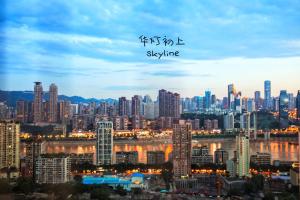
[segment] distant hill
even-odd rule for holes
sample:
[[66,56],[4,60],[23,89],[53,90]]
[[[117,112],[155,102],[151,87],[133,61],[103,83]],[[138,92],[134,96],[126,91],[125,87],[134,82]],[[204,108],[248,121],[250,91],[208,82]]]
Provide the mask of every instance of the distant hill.
[[[34,95],[33,96],[33,91],[6,91],[0,90],[0,102],[6,102],[7,105],[15,107],[16,103],[16,101],[20,100],[33,101]],[[71,97],[64,95],[58,95],[58,100],[65,100],[69,101],[74,104],[83,103],[97,102],[95,103],[106,102],[111,103],[117,100],[109,98],[107,99],[85,98],[78,96],[71,96]],[[45,91],[43,96],[44,100],[48,100],[49,98],[49,93]]]

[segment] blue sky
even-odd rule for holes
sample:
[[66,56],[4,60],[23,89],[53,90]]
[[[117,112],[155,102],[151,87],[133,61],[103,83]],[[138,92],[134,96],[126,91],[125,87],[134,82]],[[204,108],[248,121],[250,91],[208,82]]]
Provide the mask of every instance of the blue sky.
[[[281,88],[295,93],[300,87],[300,0],[280,1],[198,1],[194,0],[180,1],[145,1],[141,0],[121,1],[77,0],[68,1],[56,0],[1,0],[0,43],[0,90],[33,90],[33,81],[42,81],[45,91],[53,81],[57,84],[61,94],[101,98],[150,94],[154,98],[160,88],[178,92],[184,96],[204,95],[204,90],[209,89],[220,98],[226,95],[227,84],[234,83],[244,96],[253,96],[254,90],[263,90],[263,81],[267,79],[272,81],[272,93],[276,96]],[[182,38],[185,46],[159,47],[149,45],[143,46],[138,39],[141,35],[166,37],[174,39],[178,37]],[[148,50],[160,51],[164,49],[170,51],[180,51],[180,56],[175,58],[169,57],[160,59],[150,58],[145,55]]]

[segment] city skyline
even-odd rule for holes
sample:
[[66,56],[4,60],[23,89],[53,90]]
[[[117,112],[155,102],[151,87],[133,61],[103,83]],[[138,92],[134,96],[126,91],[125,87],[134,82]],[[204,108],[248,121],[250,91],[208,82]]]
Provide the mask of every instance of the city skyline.
[[[110,97],[116,98],[121,94],[125,96],[131,96],[143,92],[152,96],[161,88],[179,93],[183,96],[199,95],[207,89],[211,89],[218,96],[226,96],[225,87],[232,82],[249,97],[256,90],[263,91],[263,80],[272,80],[273,94],[279,94],[280,89],[285,88],[294,93],[297,92],[300,81],[297,76],[300,72],[300,29],[297,25],[300,20],[299,8],[300,2],[289,1],[285,3],[273,2],[272,5],[264,2],[256,2],[250,5],[240,1],[221,4],[214,2],[205,2],[201,5],[195,1],[190,1],[184,4],[158,1],[151,2],[120,2],[116,1],[105,3],[80,1],[72,2],[50,1],[41,5],[37,0],[28,1],[7,1],[2,8],[5,18],[0,24],[4,31],[0,34],[1,50],[4,54],[0,61],[1,66],[0,73],[1,84],[0,89],[5,90],[27,90],[31,88],[31,83],[38,80],[48,85],[53,82],[60,86],[61,93],[71,96],[76,95],[87,97],[105,98]],[[160,51],[164,49],[151,46],[144,47],[138,39],[142,35],[149,37],[158,36],[172,38],[180,37],[186,45],[181,46],[166,47],[166,51],[177,50],[181,53],[179,57],[165,57],[159,60],[145,56],[148,50]]]

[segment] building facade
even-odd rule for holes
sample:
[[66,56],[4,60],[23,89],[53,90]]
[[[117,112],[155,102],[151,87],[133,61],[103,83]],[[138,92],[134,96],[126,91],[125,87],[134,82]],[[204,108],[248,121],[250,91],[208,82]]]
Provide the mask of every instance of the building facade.
[[96,125],[96,164],[99,165],[108,165],[112,164],[113,148],[113,122],[109,121],[98,121]]

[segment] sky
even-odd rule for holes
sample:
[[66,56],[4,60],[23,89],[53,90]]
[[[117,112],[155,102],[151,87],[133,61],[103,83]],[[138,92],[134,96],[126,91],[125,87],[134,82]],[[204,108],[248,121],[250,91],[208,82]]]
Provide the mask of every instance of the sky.
[[[220,98],[227,95],[227,84],[234,83],[243,96],[252,97],[256,90],[263,91],[263,80],[272,80],[272,95],[277,96],[281,88],[296,93],[300,86],[300,0],[275,1],[243,1],[233,0],[215,1],[211,0],[203,1],[192,0],[182,1],[138,0],[124,1],[80,0],[65,1],[59,0],[0,0],[0,90],[33,90],[33,81],[41,81],[45,90],[48,90],[50,83],[56,83],[60,94],[102,98],[150,94],[155,99],[160,88],[180,93],[182,97],[202,96],[206,90],[210,90]],[[160,52],[164,50],[169,51],[179,51],[179,57],[163,57],[159,59],[147,56],[147,51]],[[139,38],[141,36],[149,37],[160,36],[161,45],[146,43],[145,47]],[[163,37],[176,41],[179,37],[185,45],[163,46]]]

